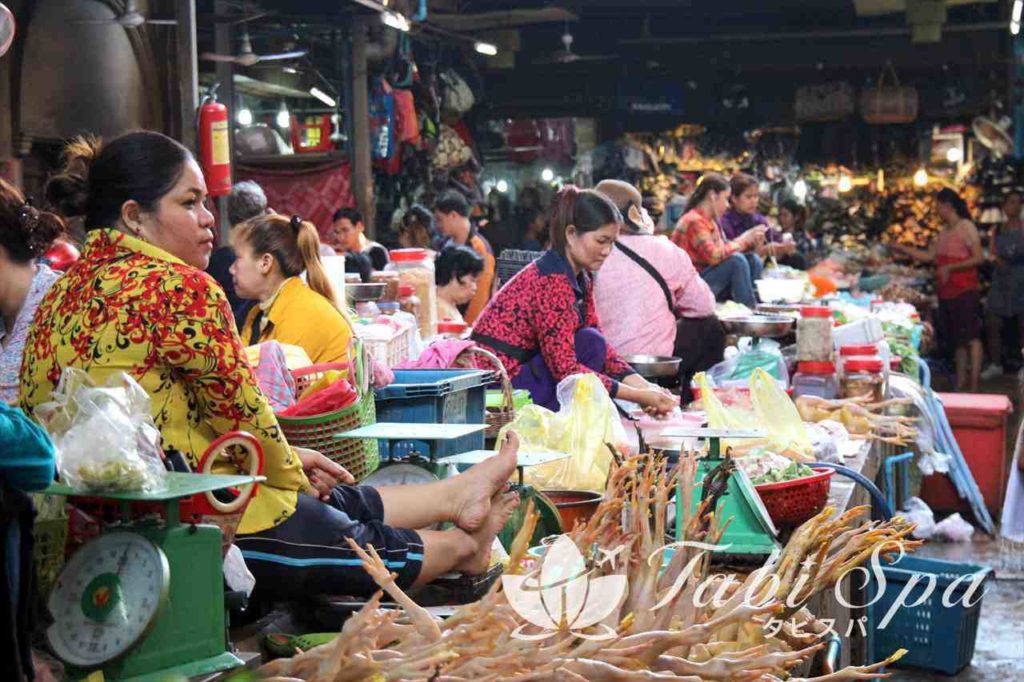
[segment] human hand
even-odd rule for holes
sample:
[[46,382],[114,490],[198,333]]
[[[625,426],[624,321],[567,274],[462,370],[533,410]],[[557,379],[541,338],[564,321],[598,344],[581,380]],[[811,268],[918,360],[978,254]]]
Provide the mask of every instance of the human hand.
[[318,497],[322,500],[329,499],[331,489],[340,483],[355,484],[355,479],[347,470],[317,451],[305,448],[295,447],[294,449],[301,460],[303,468],[312,486],[316,489]]
[[649,388],[641,390],[637,401],[643,408],[646,413],[652,416],[664,416],[672,412],[678,405],[677,399],[669,392],[659,388]]

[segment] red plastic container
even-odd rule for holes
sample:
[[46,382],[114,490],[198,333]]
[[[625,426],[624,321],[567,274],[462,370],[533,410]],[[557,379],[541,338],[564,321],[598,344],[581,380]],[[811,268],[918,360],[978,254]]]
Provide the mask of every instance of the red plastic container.
[[796,527],[808,520],[823,510],[828,500],[831,478],[834,473],[833,469],[817,468],[814,475],[788,481],[753,486],[760,496],[773,522],[778,526]]
[[[939,397],[943,404],[953,433],[991,513],[997,518],[1001,510],[1007,479],[1006,433],[1008,418],[1012,411],[1012,404],[1007,396],[1000,394],[955,394],[939,393]],[[922,479],[921,497],[935,510],[947,512],[968,510],[966,503],[960,500],[953,485],[945,475],[938,474]]]

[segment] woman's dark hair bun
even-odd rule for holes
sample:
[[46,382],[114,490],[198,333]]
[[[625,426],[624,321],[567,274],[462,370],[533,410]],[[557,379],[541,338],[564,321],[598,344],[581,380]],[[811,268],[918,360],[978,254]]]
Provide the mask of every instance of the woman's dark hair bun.
[[48,181],[45,191],[47,201],[63,215],[67,217],[85,216],[89,207],[89,174],[93,163],[102,149],[101,139],[90,136],[83,136],[75,139],[66,146],[63,157],[63,171]]

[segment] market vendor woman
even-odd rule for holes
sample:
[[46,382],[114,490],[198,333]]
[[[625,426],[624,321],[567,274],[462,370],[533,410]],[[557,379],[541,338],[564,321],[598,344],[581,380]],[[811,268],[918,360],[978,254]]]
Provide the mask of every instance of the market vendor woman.
[[[378,489],[338,484],[353,481],[344,469],[317,452],[290,447],[247,362],[223,289],[204,271],[212,251],[214,218],[204,205],[208,197],[202,173],[189,151],[172,139],[154,132],[132,132],[102,145],[82,140],[68,147],[68,168],[48,184],[47,196],[67,216],[83,216],[88,238],[80,260],[52,286],[38,308],[27,343],[21,377],[21,403],[27,412],[50,399],[66,367],[82,368],[98,385],[117,372],[128,372],[147,392],[164,448],[180,450],[193,466],[216,438],[237,429],[259,438],[263,452],[265,481],[245,511],[235,540],[257,582],[257,591],[271,597],[287,598],[317,594],[372,594],[377,588],[346,541],[375,546],[403,587],[424,583],[452,570],[479,574],[488,568],[491,543],[518,500],[502,492],[516,462],[514,437],[500,454],[459,475],[433,484]],[[444,531],[416,530],[451,521],[456,527]],[[221,473],[235,472],[229,463]]]
[[671,394],[641,378],[607,342],[601,330],[596,311],[591,273],[596,272],[608,257],[619,234],[622,215],[607,198],[594,191],[568,186],[559,191],[549,220],[552,248],[509,281],[494,297],[474,326],[473,340],[496,353],[505,366],[514,387],[529,390],[534,403],[553,410],[559,409],[555,388],[562,379],[577,373],[595,373],[612,397],[632,401],[651,413],[663,414],[672,410],[676,403]]
[[952,189],[944,188],[936,196],[937,212],[943,223],[943,229],[927,251],[894,244],[892,249],[918,261],[935,264],[939,305],[938,330],[942,339],[955,346],[955,359],[958,391],[977,392],[983,354],[981,339],[982,310],[978,268],[984,260],[979,234],[970,216],[966,202]]

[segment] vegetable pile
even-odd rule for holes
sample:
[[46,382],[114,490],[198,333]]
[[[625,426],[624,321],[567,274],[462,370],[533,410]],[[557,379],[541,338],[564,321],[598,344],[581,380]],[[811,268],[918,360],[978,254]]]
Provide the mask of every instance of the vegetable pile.
[[[547,588],[552,576],[542,566],[530,572],[527,551],[538,516],[532,509],[512,546],[507,574],[482,600],[459,608],[449,620],[437,621],[402,592],[374,549],[364,552],[352,543],[375,582],[401,606],[401,610],[382,610],[380,593],[348,621],[335,641],[261,667],[260,674],[272,681],[344,682],[394,680],[548,682],[716,681],[731,682],[827,682],[884,677],[878,670],[902,656],[903,649],[875,665],[848,668],[808,680],[788,676],[795,667],[822,649],[828,629],[805,608],[808,601],[880,550],[920,545],[909,538],[913,525],[902,520],[854,525],[869,509],[859,507],[841,515],[828,508],[796,530],[780,556],[748,576],[711,573],[710,558],[702,549],[680,545],[664,564],[670,497],[680,476],[683,492],[682,509],[689,509],[699,461],[693,453],[683,453],[673,474],[647,457],[632,457],[613,467],[603,502],[592,518],[569,533],[584,571]],[[570,620],[565,614],[545,628],[524,619],[518,606],[531,578],[565,610],[566,600],[581,598],[582,610]],[[713,544],[722,538],[725,520],[714,518],[720,493],[701,502],[696,513],[684,516],[683,538]],[[619,586],[621,597],[594,609],[587,600],[588,586],[606,578]],[[771,635],[766,626],[773,617],[786,623]],[[503,585],[524,585],[509,593]],[[588,624],[573,629],[584,615]]]

